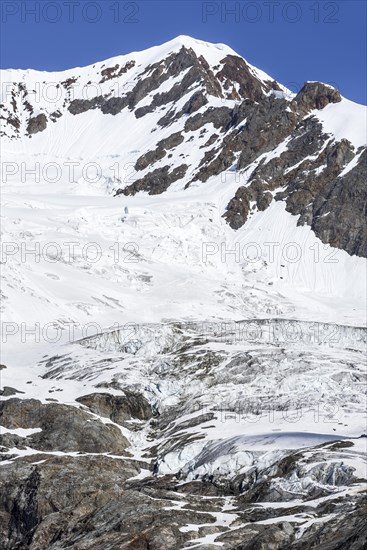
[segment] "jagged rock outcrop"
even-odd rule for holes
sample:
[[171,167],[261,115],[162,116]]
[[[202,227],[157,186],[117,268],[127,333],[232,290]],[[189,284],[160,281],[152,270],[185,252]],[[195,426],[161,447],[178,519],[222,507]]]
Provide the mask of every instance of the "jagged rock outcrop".
[[102,70],[101,69],[101,74],[102,78],[100,81],[101,85],[102,84],[107,81],[110,80],[117,78],[124,74],[134,67],[136,63],[132,60],[121,66],[118,64],[112,67],[108,67]]
[[298,105],[300,110],[306,113],[309,111],[316,109],[322,109],[330,103],[339,103],[342,99],[339,91],[331,86],[318,82],[307,82],[296,96],[294,100]]
[[76,99],[72,101],[68,107],[69,112],[74,115],[77,115],[99,107],[104,104],[104,100],[103,96],[98,96],[90,100],[84,99]]
[[44,451],[80,452],[99,453],[110,452],[116,454],[123,454],[129,443],[118,428],[112,424],[105,424],[84,411],[80,409],[62,404],[43,404],[39,401],[34,399],[23,399],[11,398],[0,403],[0,422],[2,426],[10,430],[20,428],[41,430],[23,439],[6,434],[0,436],[3,446],[8,447],[13,443],[15,447],[19,445],[23,448],[27,445],[37,450]]
[[141,179],[139,179],[129,186],[117,191],[116,195],[122,194],[125,195],[134,195],[140,191],[146,191],[151,195],[160,194],[167,190],[170,185],[177,180],[182,179],[188,169],[187,164],[183,164],[171,170],[169,165],[159,168],[158,168],[149,173]]
[[269,81],[264,84],[256,78],[245,61],[239,57],[231,55],[229,55],[222,60],[223,66],[220,71],[216,72],[216,77],[222,82],[225,89],[231,90],[231,99],[236,99],[247,98],[255,102],[260,100],[263,98],[264,92],[268,92],[272,90],[282,91],[280,87],[276,81]]
[[147,420],[152,417],[152,412],[150,404],[142,395],[124,389],[124,396],[116,396],[106,393],[97,393],[79,397],[77,401],[86,406],[92,412],[101,416],[106,417],[118,424],[125,425],[126,421],[132,419]]
[[324,188],[321,196],[317,197],[314,206],[314,214],[311,225],[316,234],[323,242],[328,243],[332,246],[346,250],[349,254],[367,257],[367,230],[366,226],[367,212],[367,203],[365,183],[367,179],[367,149],[359,157],[358,163],[345,174],[340,176],[335,180],[328,182]]
[[[211,484],[207,483],[207,497],[195,490],[194,485],[183,485],[172,476],[148,477],[143,480],[131,480],[139,471],[138,466],[127,460],[117,461],[110,457],[47,457],[35,455],[1,466],[0,479],[5,490],[0,497],[0,512],[2,520],[0,538],[3,550],[18,548],[30,550],[57,549],[61,547],[102,550],[107,547],[127,550],[151,548],[155,550],[178,549],[193,543],[199,538],[211,534],[215,543],[220,543],[225,550],[271,548],[278,550],[289,548],[317,547],[321,543],[328,549],[339,547],[363,548],[366,534],[365,524],[362,520],[365,507],[362,497],[352,497],[349,503],[343,504],[337,499],[320,503],[316,509],[306,503],[281,509],[284,516],[290,515],[291,520],[274,521],[276,510],[247,503],[239,498],[230,497],[234,507],[233,513],[220,511],[227,497],[210,490]],[[320,518],[332,515],[332,520],[310,522],[301,539],[297,538],[298,525],[317,514]],[[216,520],[219,512],[229,525],[223,525]],[[267,519],[272,520],[271,526],[260,523]],[[299,522],[293,520],[292,513],[297,515]]]
[[181,144],[184,140],[183,136],[179,131],[166,138],[158,142],[156,149],[152,151],[149,151],[140,157],[138,159],[135,164],[135,170],[140,171],[154,164],[159,160],[166,156],[168,150],[172,149],[176,147]]
[[[101,456],[56,457],[34,454],[30,460],[26,458],[0,467],[0,478],[3,489],[0,498],[0,504],[5,535],[1,540],[1,547],[7,550],[14,548],[30,548],[40,550],[46,548],[56,548],[62,539],[69,539],[69,544],[78,544],[77,540],[88,535],[91,530],[94,515],[104,508],[106,514],[111,498],[114,502],[116,517],[123,498],[123,489],[126,479],[137,474],[139,470],[133,463],[124,460],[116,461],[112,458]],[[35,460],[41,461],[41,464],[32,464]],[[113,540],[114,530],[110,534]]]

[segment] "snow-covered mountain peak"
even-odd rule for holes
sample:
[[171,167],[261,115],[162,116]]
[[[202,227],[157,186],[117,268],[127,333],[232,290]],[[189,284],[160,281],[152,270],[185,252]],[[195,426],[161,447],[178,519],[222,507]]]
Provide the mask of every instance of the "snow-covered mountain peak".
[[10,155],[43,155],[53,158],[76,160],[77,169],[70,182],[79,181],[84,164],[97,161],[102,181],[111,182],[103,189],[127,196],[145,192],[151,195],[181,190],[188,193],[207,182],[212,191],[218,178],[227,180],[218,197],[222,214],[232,228],[237,230],[245,224],[254,211],[261,212],[275,200],[285,201],[287,210],[299,217],[299,224],[308,224],[324,242],[353,254],[367,256],[367,242],[363,228],[364,219],[361,183],[364,168],[366,124],[365,108],[342,98],[338,90],[319,82],[307,82],[297,94],[292,93],[224,45],[207,43],[187,36],[180,36],[162,45],[60,73],[21,72],[3,71],[2,97],[0,106],[2,151]]
[[157,51],[157,55],[166,55],[174,51],[178,51],[183,47],[193,49],[198,55],[214,55],[214,51],[218,51],[222,56],[227,55],[239,55],[231,48],[225,44],[208,42],[185,35],[180,35],[158,46],[156,46],[144,51],[147,53],[154,50]]

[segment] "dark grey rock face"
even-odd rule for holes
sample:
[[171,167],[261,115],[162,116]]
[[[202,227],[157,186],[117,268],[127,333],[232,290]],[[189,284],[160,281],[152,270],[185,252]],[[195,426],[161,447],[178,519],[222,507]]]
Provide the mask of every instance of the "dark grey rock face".
[[41,132],[45,130],[47,126],[47,118],[45,114],[41,114],[37,116],[29,119],[27,127],[27,133],[31,135],[32,134],[37,134],[35,133]]
[[17,390],[14,388],[7,386],[3,386],[5,387],[1,390],[0,391],[0,395],[4,397],[8,397],[14,395],[24,393],[24,392]]
[[185,104],[182,109],[182,111],[178,114],[181,115],[191,115],[202,107],[203,107],[208,103],[208,99],[205,96],[201,91],[197,91],[199,92],[195,92]]
[[332,87],[319,82],[307,82],[294,99],[298,105],[300,110],[307,112],[316,109],[322,109],[330,103],[339,103],[342,99],[338,90]]
[[[345,174],[341,175],[347,164],[353,160],[357,153],[347,140],[330,141],[330,136],[323,133],[321,124],[313,117],[303,118],[303,112],[298,111],[297,96],[292,104],[292,112],[287,112],[287,117],[283,118],[282,112],[276,113],[281,105],[281,100],[275,103],[276,107],[271,109],[271,115],[258,109],[256,117],[248,119],[244,130],[227,141],[225,147],[212,163],[203,166],[197,176],[201,180],[227,169],[224,163],[229,157],[232,165],[235,160],[235,153],[241,134],[244,136],[236,169],[247,171],[250,164],[260,155],[276,148],[289,135],[286,151],[266,162],[260,162],[250,173],[247,186],[240,187],[229,203],[224,216],[233,229],[238,229],[246,223],[250,210],[250,202],[255,201],[258,210],[264,210],[271,202],[270,191],[274,192],[279,188],[286,189],[275,193],[275,199],[285,201],[287,211],[295,215],[299,215],[298,225],[310,225],[322,242],[345,250],[352,255],[366,256],[367,244],[367,234],[365,221],[367,200],[366,187],[364,183],[366,176],[366,155],[360,152],[357,165]],[[331,100],[338,99],[338,93],[333,94],[329,87],[325,87],[326,91],[331,94]],[[318,88],[315,84],[312,88],[311,98]],[[326,101],[321,94],[321,105]],[[301,95],[303,102],[309,97]]]
[[[2,548],[9,550],[15,548],[33,549],[58,548],[62,539],[77,548],[87,548],[87,546],[79,546],[79,540],[92,531],[93,515],[104,509],[113,498],[115,505],[115,519],[123,500],[123,489],[126,479],[137,474],[139,470],[127,460],[116,461],[111,458],[102,456],[56,457],[41,455],[34,454],[31,459],[22,459],[7,465],[3,465],[0,471],[0,480],[3,490],[0,497],[0,504],[6,535],[0,542]],[[95,548],[103,548],[107,541],[99,539]],[[40,464],[36,465],[31,462],[45,460]]]
[[[268,525],[255,522],[274,518],[274,509],[257,507],[238,498],[231,497],[234,504],[233,517],[236,523],[232,529],[216,523],[216,514],[221,512],[226,497],[215,492],[211,483],[194,482],[184,485],[171,476],[148,477],[143,480],[130,480],[139,473],[139,467],[130,461],[101,456],[57,457],[34,455],[2,466],[0,470],[0,483],[4,490],[0,496],[0,513],[1,519],[0,542],[4,550],[16,548],[27,550],[56,550],[63,548],[103,550],[107,548],[129,550],[143,549],[166,550],[178,550],[209,534],[226,550],[312,548],[344,548],[363,549],[366,541],[365,503],[362,497],[352,497],[349,503],[342,504],[336,500],[322,503],[315,509],[306,504],[282,509],[284,515],[296,514],[307,519],[316,513],[321,517],[333,513],[333,518],[326,522],[316,522],[307,527],[301,539],[296,538],[296,523],[282,519]],[[208,549],[212,547],[203,543],[198,548]],[[186,529],[187,525],[195,525],[196,529]],[[200,492],[194,487],[200,483]]]
[[143,420],[147,420],[152,417],[152,412],[150,404],[142,395],[131,392],[125,389],[125,396],[116,396],[106,393],[97,393],[84,396],[76,400],[89,408],[92,412],[104,417],[110,418],[115,423],[123,425],[132,418]]
[[157,146],[164,149],[169,150],[174,148],[181,144],[184,140],[184,136],[179,132],[170,135],[169,137],[162,140],[158,142]]
[[[0,402],[0,422],[3,427],[10,429],[22,428],[29,429],[41,428],[41,431],[28,436],[25,441],[20,442],[40,451],[50,451],[98,453],[109,452],[116,454],[123,454],[129,443],[117,426],[102,423],[99,419],[94,418],[84,410],[61,404],[43,404],[37,400],[31,399],[20,399],[13,398]],[[6,446],[7,433],[0,439],[5,438],[2,444]]]
[[[366,541],[366,524],[362,521],[365,508],[363,495],[351,496],[348,500],[330,497],[332,493],[321,490],[322,484],[329,483],[342,488],[353,484],[352,472],[338,464],[319,464],[323,452],[320,448],[312,459],[315,463],[313,469],[309,451],[308,458],[307,479],[314,477],[318,491],[307,490],[299,495],[282,493],[271,485],[273,480],[302,477],[302,453],[291,453],[273,467],[261,471],[256,469],[229,482],[220,481],[209,477],[187,482],[174,475],[149,475],[142,479],[137,478],[141,467],[150,468],[148,464],[131,459],[100,455],[56,456],[35,453],[30,456],[8,461],[0,466],[0,516],[2,520],[0,531],[0,545],[5,550],[16,548],[35,550],[67,548],[104,550],[110,548],[132,550],[138,548],[163,550],[167,548],[179,550],[198,538],[210,534],[226,550],[250,548],[259,549],[318,548],[349,548],[362,549]],[[284,519],[287,515],[302,518],[325,518],[325,521],[310,523],[300,539],[296,536],[298,524]],[[308,505],[309,498],[328,495],[328,499],[320,501],[317,507]],[[280,520],[276,519],[280,511],[262,502],[283,502]],[[216,521],[217,513],[226,515],[230,528]],[[270,525],[258,523],[267,519],[274,519]],[[208,422],[205,414],[198,422]],[[224,511],[230,501],[233,509]],[[180,426],[187,429],[195,423]],[[297,504],[292,501],[298,495]],[[202,543],[199,548],[208,548]]]
[[235,99],[248,98],[256,102],[263,98],[264,92],[268,92],[271,90],[282,90],[275,81],[268,81],[265,86],[254,76],[246,62],[241,58],[231,55],[229,55],[222,60],[223,66],[221,70],[216,73],[216,77],[221,81],[225,89],[230,90],[230,98]]
[[72,101],[68,107],[69,112],[74,115],[77,115],[99,107],[103,104],[104,100],[103,96],[98,96],[94,98],[89,100],[84,100],[76,99]]
[[345,250],[350,254],[367,257],[367,239],[366,235],[367,203],[366,191],[367,171],[367,149],[362,154],[356,166],[344,175],[327,183],[322,192],[321,196],[317,197],[314,206],[315,215],[312,220],[311,227],[323,242],[329,243],[333,246]]
[[198,114],[193,116],[189,118],[185,124],[185,131],[195,131],[201,128],[207,124],[212,123],[215,128],[224,130],[230,123],[232,118],[232,110],[227,107],[210,107],[202,114]]
[[140,171],[152,165],[166,156],[168,150],[172,149],[176,147],[181,144],[184,140],[183,136],[180,132],[176,132],[170,136],[158,142],[157,146],[155,150],[149,151],[140,157],[138,159],[135,165],[135,170]]
[[135,164],[135,170],[139,171],[143,170],[152,165],[166,156],[166,150],[162,147],[157,147],[154,151],[149,151],[140,157],[138,159]]
[[135,66],[135,61],[133,60],[128,62],[125,65],[121,66],[118,64],[112,67],[108,67],[102,70],[101,71],[101,75],[102,77],[100,81],[101,84],[107,81],[117,78],[123,74],[127,73],[127,72]]
[[162,193],[167,190],[172,183],[183,178],[188,168],[187,164],[183,164],[170,171],[170,166],[165,166],[161,168],[154,170],[124,189],[121,189],[116,192],[116,195],[122,194],[127,195],[134,195],[140,191],[147,191],[150,195],[154,195]]
[[103,114],[109,114],[114,116],[121,112],[127,105],[127,98],[125,97],[112,97],[103,102],[101,106],[101,110]]
[[[323,526],[316,524],[307,530],[303,540],[294,541],[286,546],[286,550],[293,548],[297,549],[312,548],[321,548],[324,550],[342,550],[346,549],[357,550],[363,550],[367,544],[367,525],[365,520],[367,512],[367,505],[366,500],[362,498],[357,504],[354,510],[350,508],[344,516],[339,516]],[[333,510],[338,510],[338,505],[332,507]]]

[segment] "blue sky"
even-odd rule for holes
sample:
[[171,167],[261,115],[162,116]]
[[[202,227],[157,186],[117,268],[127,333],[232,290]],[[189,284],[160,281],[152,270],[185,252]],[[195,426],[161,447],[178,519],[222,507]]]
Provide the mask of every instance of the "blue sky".
[[335,85],[345,97],[366,104],[366,2],[362,0],[302,0],[297,2],[285,0],[263,0],[228,2],[177,1],[67,0],[1,0],[1,68],[34,68],[42,70],[58,70],[85,65],[117,55],[143,49],[169,40],[180,34],[186,34],[206,41],[226,43],[251,63],[265,71],[294,91],[298,90],[306,80],[319,80]]

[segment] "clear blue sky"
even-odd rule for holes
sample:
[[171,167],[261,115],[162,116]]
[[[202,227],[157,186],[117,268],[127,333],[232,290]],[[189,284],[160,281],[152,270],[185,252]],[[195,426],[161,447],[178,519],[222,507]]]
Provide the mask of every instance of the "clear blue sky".
[[285,0],[263,0],[227,2],[178,1],[66,0],[1,0],[1,68],[34,68],[44,70],[57,70],[90,64],[103,59],[165,42],[183,33],[206,41],[226,43],[249,61],[295,91],[307,80],[320,80],[337,86],[345,97],[366,104],[366,2],[362,0],[302,0],[297,2]]

